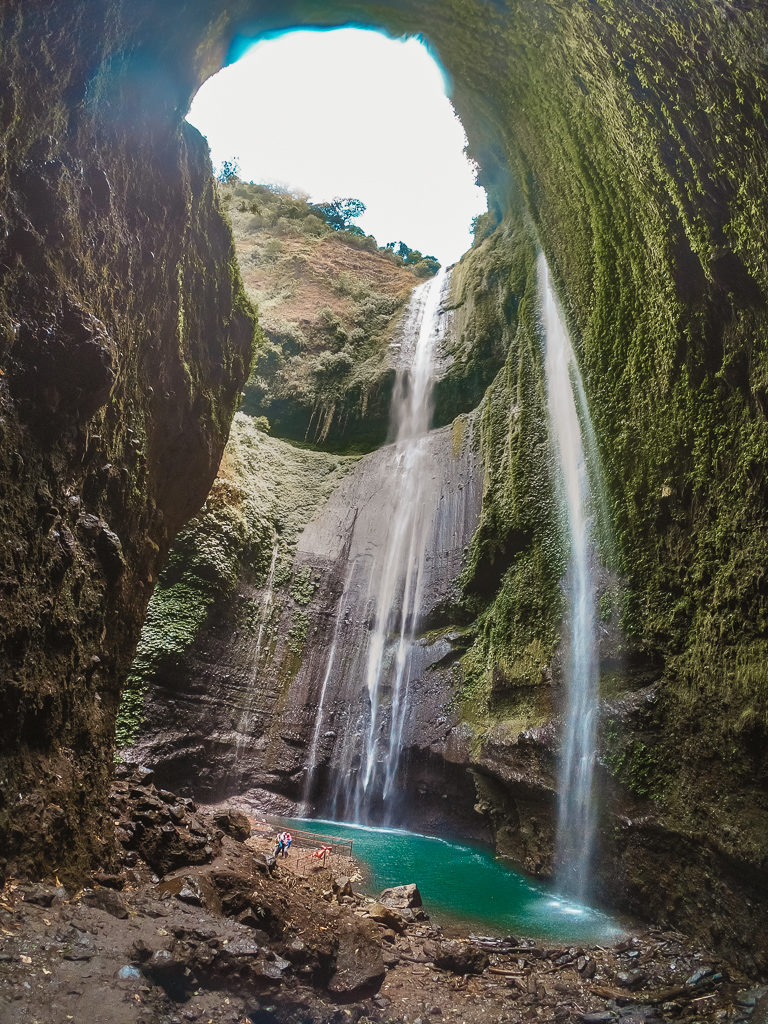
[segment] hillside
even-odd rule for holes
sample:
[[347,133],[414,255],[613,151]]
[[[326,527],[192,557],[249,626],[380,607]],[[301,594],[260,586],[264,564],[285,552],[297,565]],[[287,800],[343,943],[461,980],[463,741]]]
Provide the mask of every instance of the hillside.
[[409,267],[388,248],[378,248],[373,237],[345,230],[333,230],[304,197],[269,186],[232,182],[221,185],[223,204],[231,220],[238,259],[246,292],[258,308],[265,338],[246,388],[243,412],[266,416],[273,434],[296,441],[340,449],[369,450],[385,438],[393,379],[393,343],[397,322],[414,286],[433,272],[428,262]]

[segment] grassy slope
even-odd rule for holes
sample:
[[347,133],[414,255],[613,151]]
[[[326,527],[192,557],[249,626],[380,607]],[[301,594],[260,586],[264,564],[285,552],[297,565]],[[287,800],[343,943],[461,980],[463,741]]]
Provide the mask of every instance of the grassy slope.
[[232,223],[239,263],[247,293],[257,305],[266,338],[247,386],[243,411],[268,417],[273,434],[325,447],[369,449],[384,440],[394,371],[388,366],[388,349],[396,322],[416,284],[424,279],[389,251],[377,249],[374,238],[331,230],[302,197],[256,185],[231,183],[223,187],[224,202]]

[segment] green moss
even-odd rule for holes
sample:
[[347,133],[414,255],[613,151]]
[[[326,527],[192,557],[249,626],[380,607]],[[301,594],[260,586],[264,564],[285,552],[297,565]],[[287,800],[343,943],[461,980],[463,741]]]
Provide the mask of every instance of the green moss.
[[[299,449],[264,434],[248,416],[237,414],[219,474],[201,512],[177,538],[151,600],[135,658],[129,674],[119,714],[118,737],[120,746],[132,742],[140,728],[146,687],[160,683],[166,670],[181,665],[201,635],[211,608],[227,604],[242,578],[257,586],[264,584],[276,546],[278,551],[273,583],[276,588],[289,582],[296,541],[302,528],[357,460]],[[291,596],[300,606],[308,603],[318,583],[309,573],[299,573],[291,585]],[[251,601],[238,609],[238,620],[243,628],[257,630],[263,610]],[[297,612],[289,645],[293,653],[299,654],[306,638],[307,618],[305,612]]]
[[601,737],[601,760],[612,776],[634,796],[651,799],[657,802],[663,800],[670,784],[668,769],[665,763],[665,756],[658,748],[648,744],[644,739],[637,736],[627,736],[626,731],[613,721],[608,721],[603,727]]
[[309,613],[304,611],[298,611],[294,613],[293,621],[287,637],[287,647],[296,657],[300,656],[303,652],[307,637],[309,622]]
[[305,566],[294,575],[290,591],[291,596],[296,603],[303,606],[308,605],[319,585],[319,579],[313,576],[310,566]]

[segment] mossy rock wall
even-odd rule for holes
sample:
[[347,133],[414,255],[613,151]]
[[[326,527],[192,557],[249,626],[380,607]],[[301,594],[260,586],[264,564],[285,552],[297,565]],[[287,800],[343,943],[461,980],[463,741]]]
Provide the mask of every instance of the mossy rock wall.
[[[455,101],[499,215],[524,208],[553,268],[583,370],[614,514],[620,567],[627,583],[623,627],[637,653],[664,668],[657,715],[658,773],[673,779],[672,786],[654,786],[663,815],[676,816],[687,836],[701,836],[763,879],[766,853],[766,559],[768,200],[762,176],[767,162],[766,7],[699,0],[545,0],[508,6],[479,0],[291,3],[91,0],[78,5],[14,2],[4,5],[0,128],[7,157],[2,170],[4,280],[2,296],[6,475],[14,483],[5,511],[7,666],[3,722],[9,722],[3,791],[29,794],[28,819],[12,832],[6,806],[1,829],[12,850],[24,849],[55,789],[65,826],[89,824],[85,777],[105,779],[114,702],[148,593],[143,588],[174,531],[204,498],[247,361],[246,320],[236,309],[237,282],[199,139],[181,121],[199,83],[219,68],[237,31],[355,22],[426,35],[452,76]],[[88,569],[81,587],[57,581],[58,540],[48,534],[72,494],[107,525],[80,543]],[[33,798],[42,771],[71,746],[90,752],[79,769]],[[86,350],[93,375],[70,382],[57,357],[57,337]],[[66,838],[38,857],[37,868],[76,861]],[[128,460],[146,433],[146,476]],[[120,564],[111,534],[119,536],[128,571],[109,583]],[[104,371],[121,353],[114,382]]]
[[255,320],[242,291],[230,234],[223,222],[205,143],[176,116],[175,98],[144,65],[143,91],[131,89],[131,60],[138,60],[135,37],[149,8],[108,4],[8,3],[0,14],[0,390],[0,824],[0,875],[58,871],[67,880],[108,860],[113,835],[106,805],[118,701],[157,572],[177,531],[202,503],[216,471],[239,392],[251,362]]

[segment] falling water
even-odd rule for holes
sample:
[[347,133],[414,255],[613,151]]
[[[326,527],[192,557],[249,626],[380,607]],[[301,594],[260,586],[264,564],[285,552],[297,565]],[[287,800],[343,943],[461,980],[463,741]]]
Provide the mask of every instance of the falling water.
[[[566,678],[567,700],[561,749],[556,857],[556,869],[560,888],[582,902],[587,898],[595,828],[595,812],[592,790],[596,727],[598,664],[596,637],[596,582],[593,570],[594,547],[591,517],[593,508],[582,433],[576,400],[585,394],[571,343],[550,279],[548,266],[542,253],[538,262],[538,281],[545,346],[545,368],[548,397],[548,413],[558,459],[569,537],[569,556],[567,578],[569,645]],[[583,417],[588,417],[586,402],[578,402]],[[585,432],[593,430],[587,418]]]
[[[432,416],[432,365],[434,342],[437,334],[440,303],[446,280],[443,269],[433,279],[415,290],[406,327],[406,339],[417,338],[410,368],[398,372],[390,413],[395,435],[395,472],[386,485],[395,499],[386,540],[370,574],[370,596],[374,611],[374,623],[368,646],[365,674],[369,710],[360,770],[356,780],[353,804],[358,821],[365,813],[374,790],[387,802],[395,778],[406,711],[410,655],[421,604],[424,561],[431,516],[425,502],[428,467],[426,438]],[[386,687],[390,705],[388,728],[379,736],[379,714]]]
[[274,580],[279,549],[279,542],[276,537],[273,541],[273,547],[270,565],[259,605],[257,620],[257,629],[256,640],[250,652],[249,662],[250,666],[248,686],[244,708],[237,727],[236,760],[240,760],[244,745],[250,733],[251,701],[252,695],[258,688],[259,681],[258,668],[264,632],[269,616],[274,596]]
[[343,623],[346,600],[352,580],[354,566],[351,562],[336,610],[334,630],[318,701],[313,732],[306,760],[306,778],[303,792],[301,813],[305,815],[309,813],[313,785],[317,770],[319,743],[325,719],[326,703],[329,686],[336,663],[336,655]]

